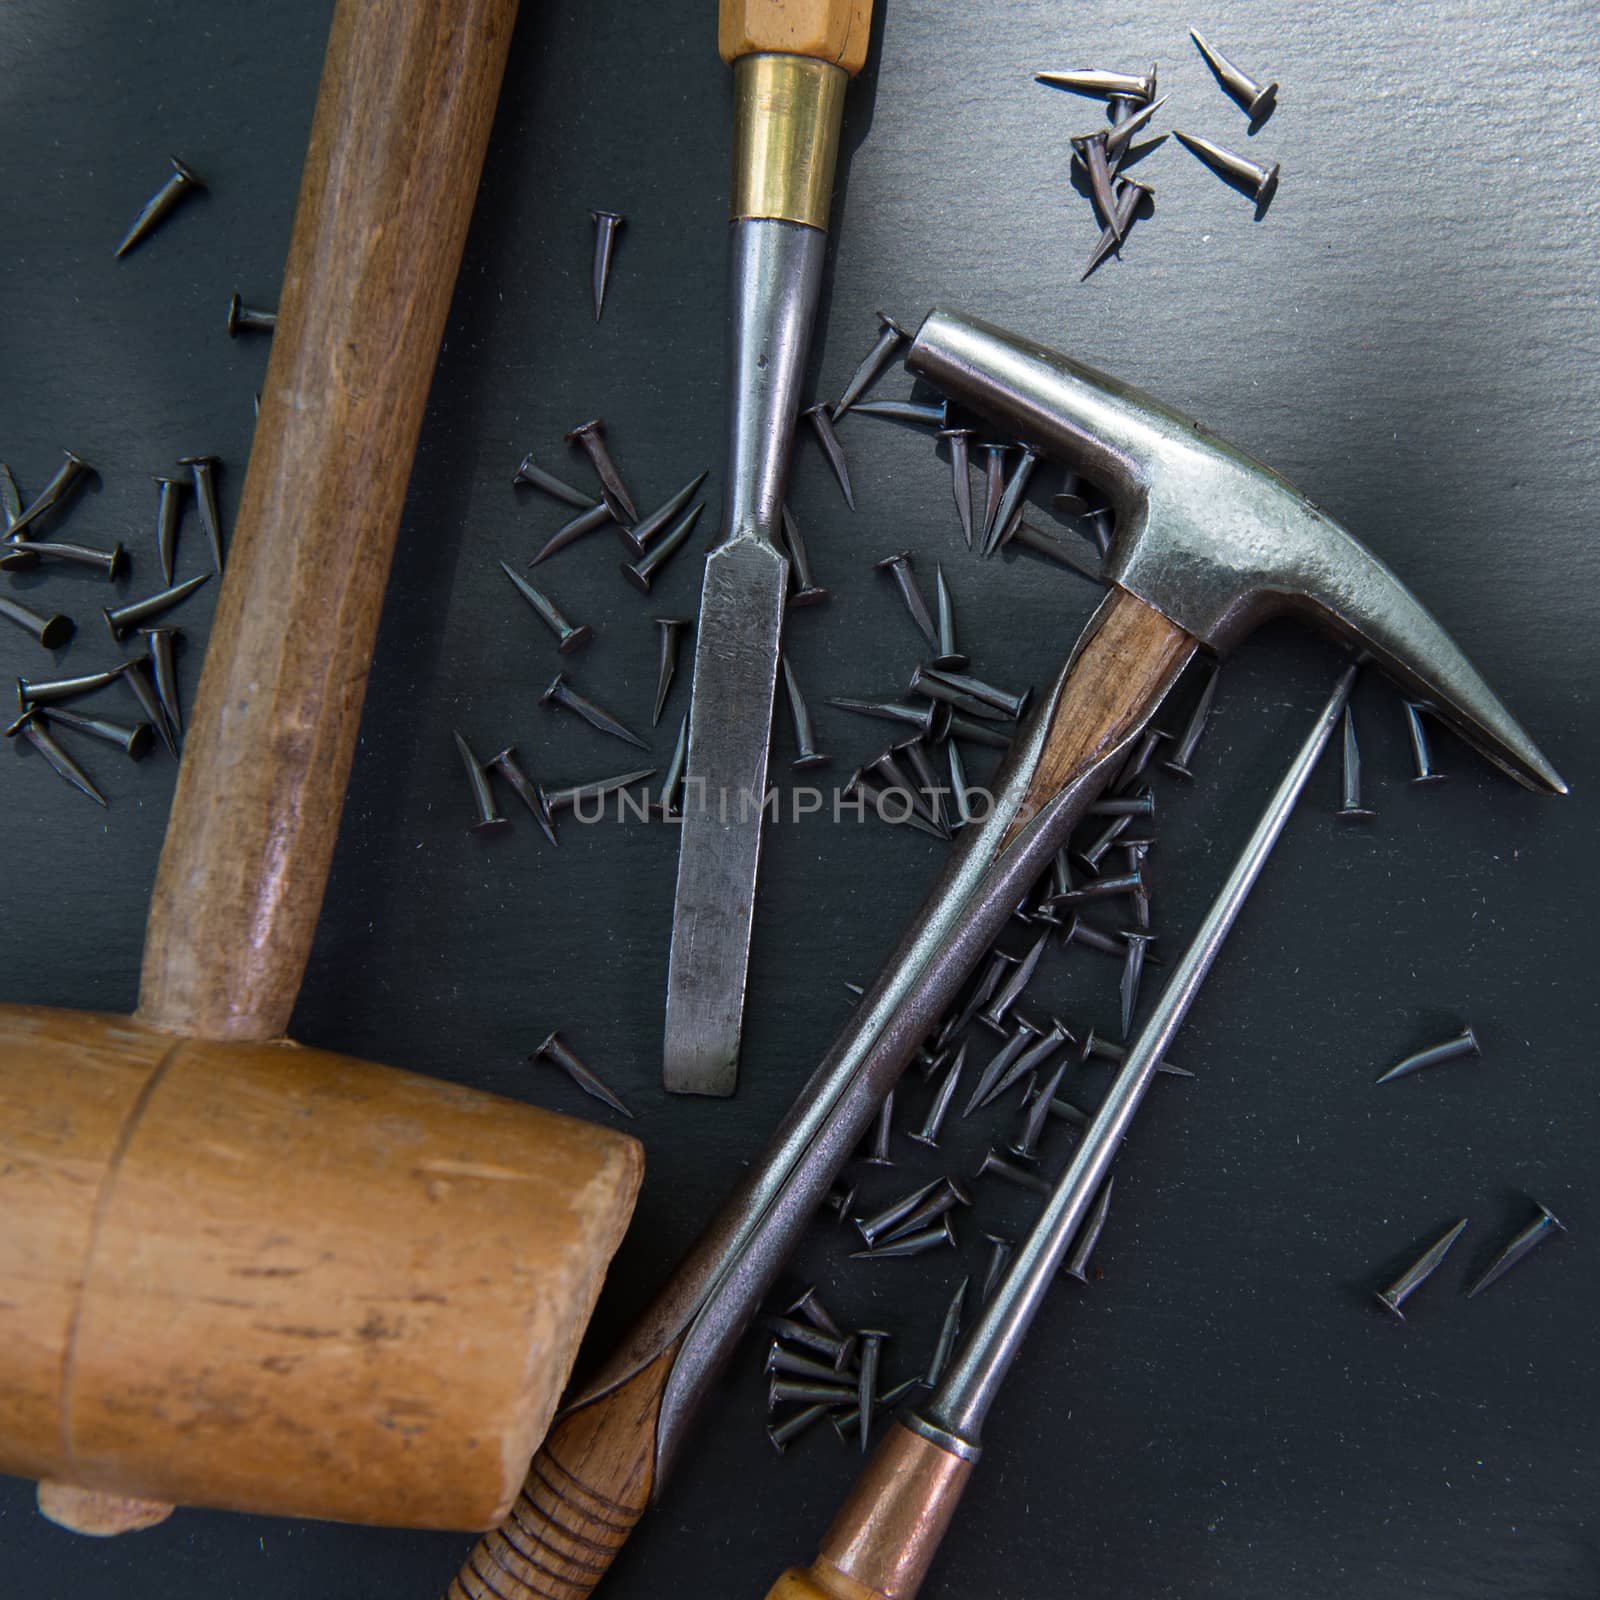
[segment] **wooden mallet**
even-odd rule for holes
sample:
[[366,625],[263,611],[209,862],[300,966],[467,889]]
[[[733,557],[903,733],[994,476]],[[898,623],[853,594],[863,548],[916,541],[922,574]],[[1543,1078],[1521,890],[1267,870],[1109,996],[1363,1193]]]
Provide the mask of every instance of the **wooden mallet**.
[[9,1006],[0,1018],[0,1470],[41,1478],[40,1506],[64,1525],[103,1534],[160,1520],[175,1503],[413,1527],[486,1528],[508,1510],[543,1433],[639,1185],[641,1148],[623,1135],[424,1077],[298,1046],[285,1038],[327,879],[394,538],[506,59],[516,0],[339,0],[324,69],[253,451],[149,915],[138,1011],[133,1018]]

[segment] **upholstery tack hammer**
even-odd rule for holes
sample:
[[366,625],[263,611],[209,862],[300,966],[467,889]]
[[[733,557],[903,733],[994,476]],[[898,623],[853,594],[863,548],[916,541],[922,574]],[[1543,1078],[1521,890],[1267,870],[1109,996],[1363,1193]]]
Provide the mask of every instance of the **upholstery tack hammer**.
[[175,1503],[406,1526],[483,1528],[503,1514],[544,1429],[637,1190],[642,1158],[633,1139],[482,1093],[297,1045],[284,1038],[325,888],[393,544],[515,18],[515,0],[340,0],[333,20],[253,451],[150,909],[138,1010],[133,1018],[7,1006],[0,1016],[0,1470],[41,1478],[40,1507],[80,1532],[111,1533],[159,1521]]
[[990,816],[969,828],[922,908],[769,1143],[620,1348],[562,1409],[509,1519],[477,1544],[451,1590],[451,1600],[581,1600],[593,1590],[685,1446],[694,1417],[781,1269],[906,1065],[1123,760],[1187,661],[1201,648],[1226,653],[1257,623],[1282,610],[1308,613],[1392,676],[1528,788],[1565,793],[1563,781],[1439,624],[1373,554],[1276,474],[1160,402],[1038,344],[957,314],[933,312],[918,331],[906,363],[970,412],[1107,488],[1118,517],[1107,566],[1112,588],[1019,733],[993,782]]

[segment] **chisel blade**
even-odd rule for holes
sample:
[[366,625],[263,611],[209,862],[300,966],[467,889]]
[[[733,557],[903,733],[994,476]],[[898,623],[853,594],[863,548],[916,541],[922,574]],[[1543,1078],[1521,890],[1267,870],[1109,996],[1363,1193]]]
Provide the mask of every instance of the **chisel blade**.
[[663,1079],[670,1092],[725,1096],[734,1093],[768,765],[769,736],[751,738],[752,727],[770,730],[788,571],[785,555],[754,534],[732,538],[707,559],[697,636],[680,857],[669,964]]

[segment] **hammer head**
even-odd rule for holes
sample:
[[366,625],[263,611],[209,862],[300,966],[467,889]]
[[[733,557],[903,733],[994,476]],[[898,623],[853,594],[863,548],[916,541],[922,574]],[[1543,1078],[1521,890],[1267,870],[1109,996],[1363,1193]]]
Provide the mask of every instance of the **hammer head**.
[[1357,540],[1278,475],[1169,406],[1045,347],[957,313],[935,311],[925,320],[914,341],[906,365],[967,408],[1099,484],[1110,497],[1117,523],[1105,573],[1215,652],[1225,652],[1262,621],[1287,611],[1308,614],[1386,670],[1403,688],[1508,773],[1532,789],[1566,793],[1563,780],[1444,630],[1394,574]]

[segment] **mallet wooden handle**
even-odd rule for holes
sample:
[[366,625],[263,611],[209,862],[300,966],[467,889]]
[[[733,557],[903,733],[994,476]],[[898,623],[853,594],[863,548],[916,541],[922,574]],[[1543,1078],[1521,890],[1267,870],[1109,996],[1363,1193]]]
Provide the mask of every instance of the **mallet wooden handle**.
[[516,0],[340,0],[335,14],[280,299],[262,404],[212,637],[196,701],[148,920],[139,1009],[140,1020],[173,1032],[217,1039],[267,1040],[284,1034],[311,946],[335,841],[384,590],[411,465],[480,174],[517,7]]

